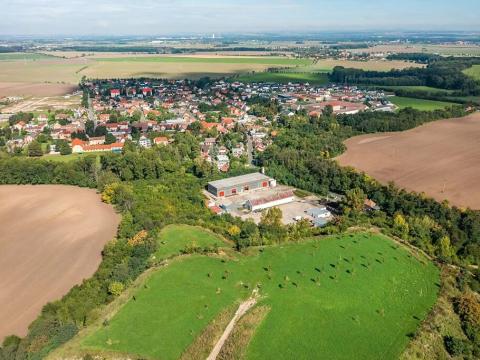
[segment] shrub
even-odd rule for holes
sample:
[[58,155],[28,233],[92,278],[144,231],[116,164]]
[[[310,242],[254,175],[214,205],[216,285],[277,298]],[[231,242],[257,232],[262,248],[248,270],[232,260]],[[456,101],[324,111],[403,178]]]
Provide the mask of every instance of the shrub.
[[120,282],[113,282],[109,285],[108,290],[111,295],[118,296],[123,292],[124,288],[124,284]]
[[463,354],[467,354],[469,351],[469,345],[467,341],[463,340],[450,336],[445,336],[444,338],[444,342],[445,348],[450,355],[454,356],[458,356]]

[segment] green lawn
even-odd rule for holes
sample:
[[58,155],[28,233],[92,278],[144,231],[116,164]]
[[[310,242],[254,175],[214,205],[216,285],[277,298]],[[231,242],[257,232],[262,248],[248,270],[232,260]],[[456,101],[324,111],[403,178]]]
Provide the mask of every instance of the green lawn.
[[198,227],[183,225],[171,225],[164,228],[158,236],[158,248],[155,254],[156,259],[159,260],[167,258],[176,255],[180,255],[186,247],[198,247],[202,248],[209,247],[225,247],[227,244],[217,235],[211,232]]
[[59,162],[69,162],[74,161],[78,159],[87,157],[88,156],[97,156],[97,157],[102,154],[105,154],[105,152],[89,152],[87,153],[76,154],[62,155],[45,155],[40,159],[45,160]]
[[88,351],[111,351],[158,359],[177,359],[202,331],[222,310],[249,296],[256,285],[260,285],[260,305],[268,305],[271,310],[256,330],[246,352],[247,359],[389,359],[396,359],[408,343],[409,339],[435,302],[438,289],[439,273],[434,265],[424,260],[419,261],[392,241],[381,235],[355,234],[310,241],[300,244],[270,247],[236,259],[207,257],[198,255],[173,261],[170,265],[153,273],[134,295],[107,324],[80,340],[81,347]]
[[6,61],[27,60],[29,61],[33,60],[51,59],[55,57],[54,56],[44,55],[46,54],[32,53],[0,53],[0,61]]
[[280,73],[263,72],[259,73],[249,74],[242,75],[232,80],[246,83],[261,82],[281,83],[298,82],[305,83],[307,82],[311,84],[318,85],[326,84],[329,82],[328,78],[328,74],[324,73],[296,73],[292,72]]
[[431,87],[425,86],[370,86],[368,87],[374,88],[390,90],[394,91],[398,90],[417,91],[427,92],[434,93],[441,93],[450,94],[454,91],[453,90],[449,90]]
[[465,70],[464,71],[465,74],[474,78],[477,80],[480,80],[480,65],[473,65],[472,67]]
[[302,66],[311,64],[311,60],[307,59],[297,59],[281,57],[219,57],[171,57],[159,56],[137,57],[130,56],[128,57],[96,58],[95,59],[96,61],[107,62],[148,62],[171,63],[206,63],[229,64],[256,64],[296,66]]
[[431,111],[439,109],[443,109],[443,108],[452,106],[457,104],[449,102],[446,102],[429,100],[413,98],[393,96],[388,98],[391,102],[398,106],[401,110],[408,107],[411,107],[418,110],[427,111]]

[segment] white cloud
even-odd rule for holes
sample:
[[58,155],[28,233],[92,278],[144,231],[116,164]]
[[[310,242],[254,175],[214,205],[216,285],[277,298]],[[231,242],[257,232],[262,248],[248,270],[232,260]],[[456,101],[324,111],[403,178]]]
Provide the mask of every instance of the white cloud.
[[0,0],[0,7],[3,16],[0,25],[0,34],[119,34],[151,34],[153,28],[156,34],[215,32],[307,31],[326,30],[339,31],[357,29],[420,28],[453,29],[472,29],[480,27],[476,14],[480,13],[480,0],[456,0],[454,3],[448,0],[404,0],[400,2],[392,0],[224,0],[36,0]]

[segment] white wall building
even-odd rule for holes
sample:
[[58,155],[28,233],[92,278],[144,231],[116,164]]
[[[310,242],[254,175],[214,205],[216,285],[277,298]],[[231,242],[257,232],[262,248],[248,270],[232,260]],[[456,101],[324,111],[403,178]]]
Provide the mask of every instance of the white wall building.
[[294,201],[295,199],[293,191],[286,191],[288,192],[279,193],[275,195],[267,197],[248,200],[245,204],[245,208],[253,212],[261,211],[267,209],[278,206],[290,203]]

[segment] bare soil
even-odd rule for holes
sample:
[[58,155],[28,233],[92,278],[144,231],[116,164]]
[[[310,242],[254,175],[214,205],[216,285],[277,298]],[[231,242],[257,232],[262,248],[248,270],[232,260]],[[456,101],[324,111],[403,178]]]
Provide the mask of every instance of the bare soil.
[[78,88],[76,85],[68,84],[39,83],[20,82],[0,82],[0,97],[15,96],[54,96],[65,95],[74,92]]
[[444,120],[433,122],[409,131],[394,133],[386,133],[354,137],[346,141],[347,151],[336,159],[341,166],[351,166],[368,174],[383,183],[392,181],[401,187],[411,191],[422,192],[439,201],[447,200],[453,205],[460,207],[480,208],[480,113],[478,112],[463,118]]
[[43,306],[49,302],[60,299],[75,285],[92,276],[101,262],[101,252],[107,242],[114,238],[120,219],[112,207],[102,203],[94,190],[65,186],[41,185],[43,186],[0,186],[0,343],[5,336],[13,334],[25,337],[29,325],[40,313]]

